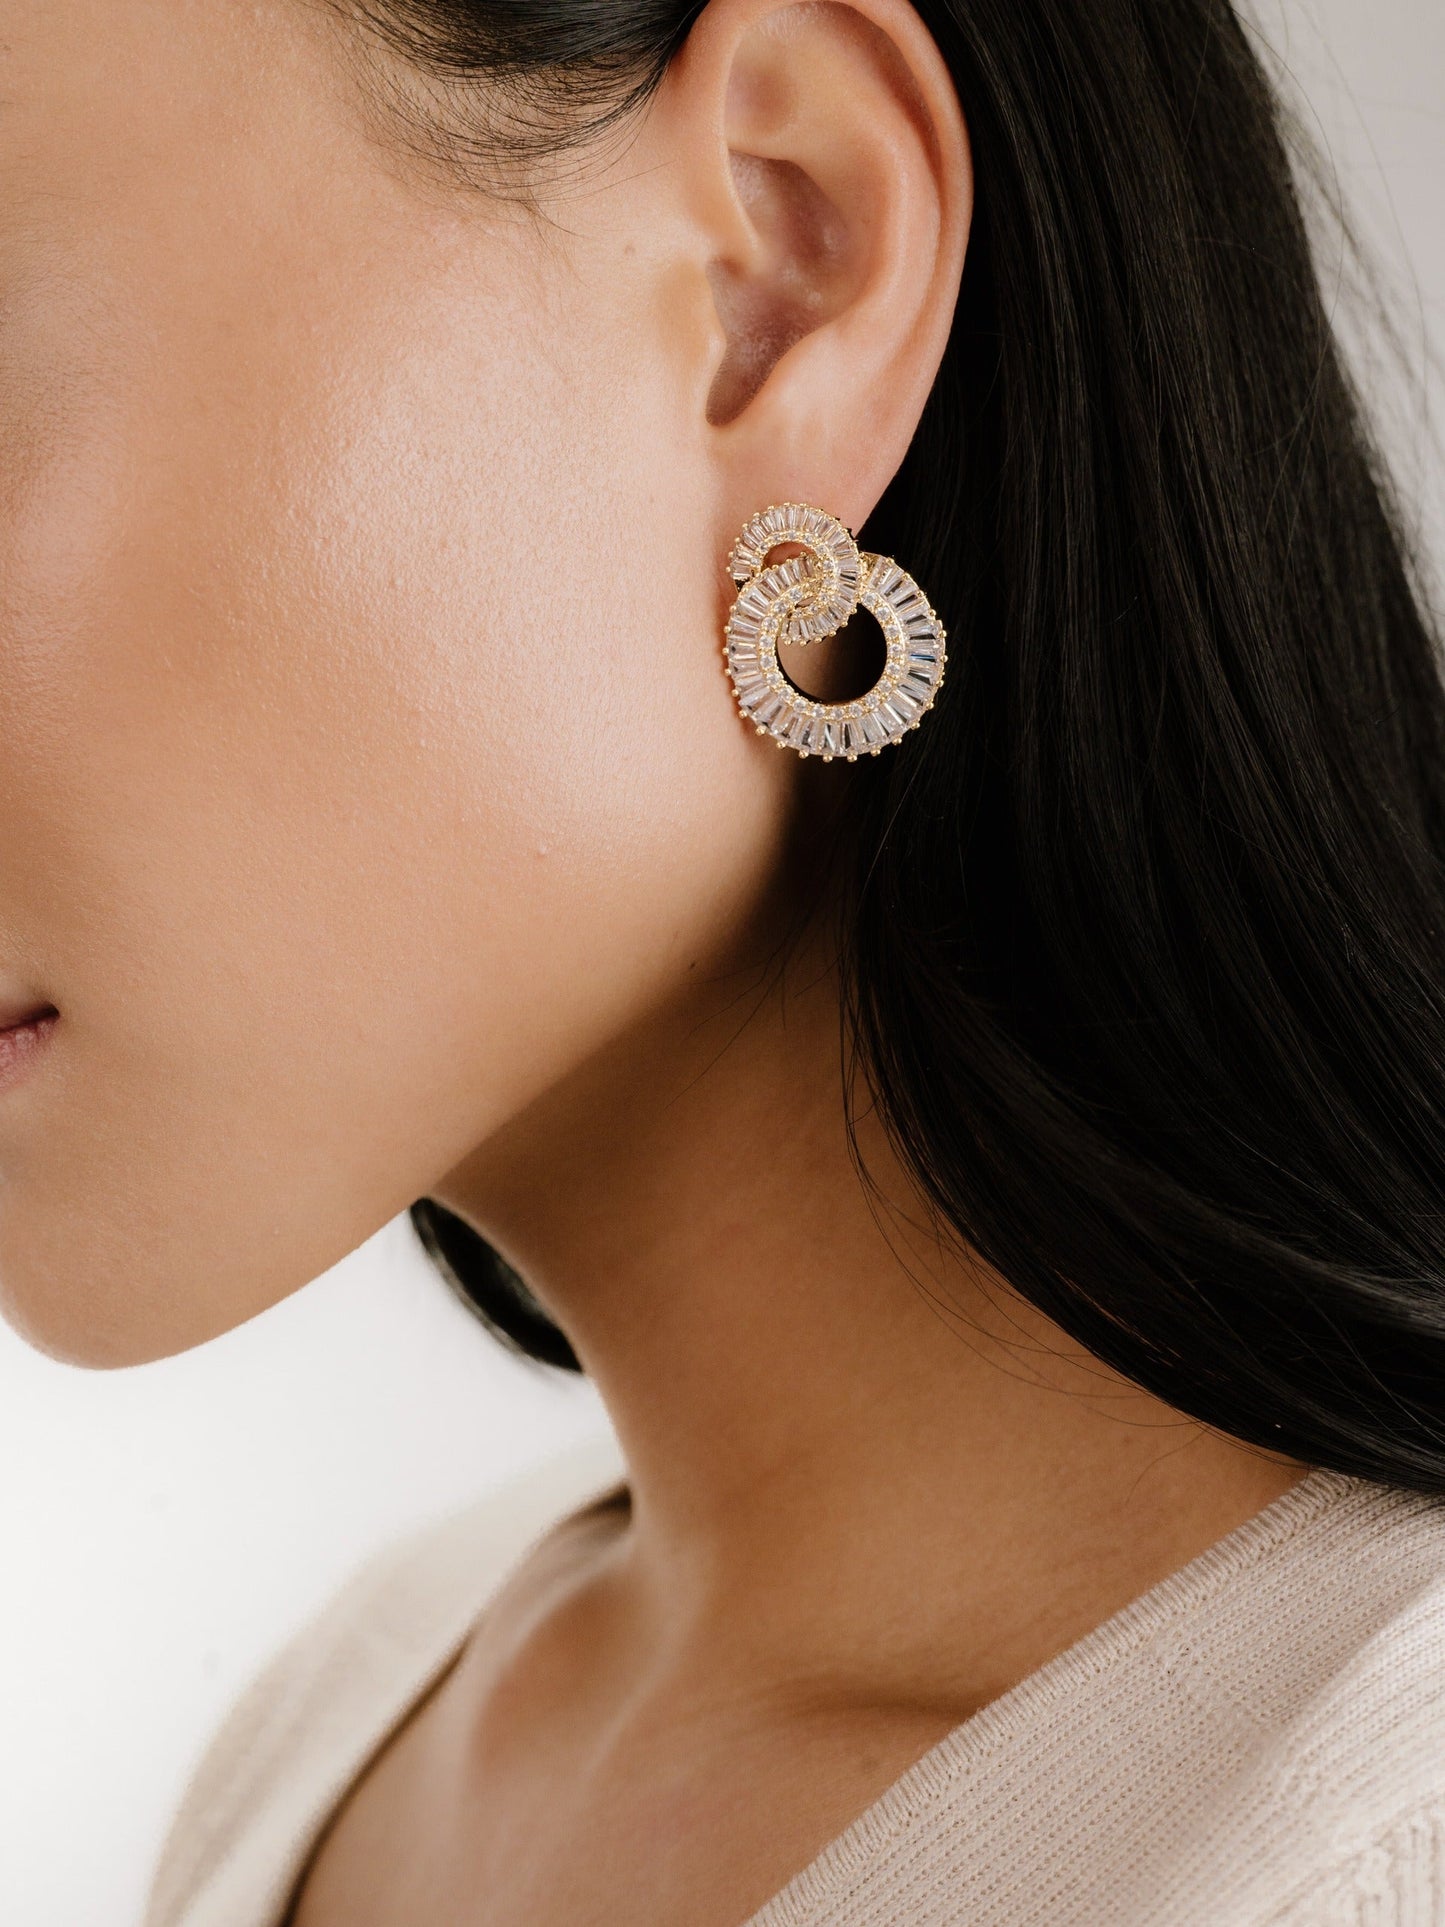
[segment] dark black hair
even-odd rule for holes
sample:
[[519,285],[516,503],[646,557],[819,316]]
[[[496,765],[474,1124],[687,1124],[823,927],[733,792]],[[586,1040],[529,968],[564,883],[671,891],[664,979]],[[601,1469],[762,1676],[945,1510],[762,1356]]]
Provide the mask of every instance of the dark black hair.
[[[1445,1490],[1445,690],[1390,491],[1332,333],[1308,243],[1287,119],[1228,0],[918,0],[962,99],[976,166],[976,215],[952,339],[908,455],[859,540],[907,561],[947,624],[953,666],[933,717],[896,750],[846,773],[855,838],[843,905],[846,1031],[905,1159],[944,1220],[1024,1297],[1129,1379],[1224,1432],[1312,1463],[1418,1489]],[[368,17],[440,83],[485,78],[544,139],[568,140],[644,103],[700,9],[684,0],[356,0]],[[492,1321],[534,1355],[574,1364],[567,1342],[469,1227],[426,1201],[414,1213],[429,1246]]]

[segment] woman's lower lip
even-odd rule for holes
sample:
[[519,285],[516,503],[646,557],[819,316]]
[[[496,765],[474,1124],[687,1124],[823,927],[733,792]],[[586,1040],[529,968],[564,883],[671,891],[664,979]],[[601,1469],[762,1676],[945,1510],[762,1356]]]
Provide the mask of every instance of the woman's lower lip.
[[0,1030],[0,1091],[17,1082],[37,1059],[55,1026],[59,1015],[51,1009],[19,1023]]

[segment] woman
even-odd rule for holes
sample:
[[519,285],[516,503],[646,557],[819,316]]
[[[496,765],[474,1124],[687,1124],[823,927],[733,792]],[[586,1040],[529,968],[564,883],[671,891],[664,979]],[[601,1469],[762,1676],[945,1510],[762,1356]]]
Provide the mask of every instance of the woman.
[[514,1343],[596,1377],[617,1435],[387,1556],[257,1683],[214,1745],[175,1825],[150,1916],[169,1927],[602,1924],[1445,1921],[1445,965],[1445,695],[1384,482],[1329,334],[1275,109],[1242,27],[1221,0],[327,0],[7,0],[0,10],[4,420],[0,1270],[10,1317],[56,1354],[112,1365],[183,1349],[273,1304],[408,1204],[438,1261]]

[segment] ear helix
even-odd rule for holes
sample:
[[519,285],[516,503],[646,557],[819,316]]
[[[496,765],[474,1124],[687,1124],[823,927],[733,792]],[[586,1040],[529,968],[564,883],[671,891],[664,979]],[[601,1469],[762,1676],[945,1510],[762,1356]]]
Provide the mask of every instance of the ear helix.
[[[946,666],[945,630],[915,581],[892,558],[860,552],[851,533],[831,515],[806,504],[771,505],[750,517],[728,556],[727,570],[740,590],[727,619],[723,653],[740,712],[756,729],[803,756],[855,760],[859,754],[875,754],[913,729],[932,705]],[[876,684],[861,697],[840,704],[809,698],[786,677],[777,655],[780,642],[804,644],[835,634],[860,605],[879,622],[886,648],[884,667]],[[806,553],[768,567],[767,555],[784,543],[800,545]]]

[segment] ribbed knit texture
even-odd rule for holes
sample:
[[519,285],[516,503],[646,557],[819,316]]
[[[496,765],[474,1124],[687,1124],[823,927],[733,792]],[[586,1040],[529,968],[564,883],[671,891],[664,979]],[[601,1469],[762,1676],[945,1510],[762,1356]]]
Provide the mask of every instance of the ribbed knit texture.
[[[744,1927],[1445,1927],[1445,1507],[1334,1474],[1314,1471],[1274,1504],[973,1717],[930,1751]],[[536,1537],[622,1476],[613,1440],[604,1436],[372,1564],[250,1690],[205,1757],[168,1843],[145,1927],[280,1927],[306,1857],[355,1776],[454,1657],[489,1598]]]

